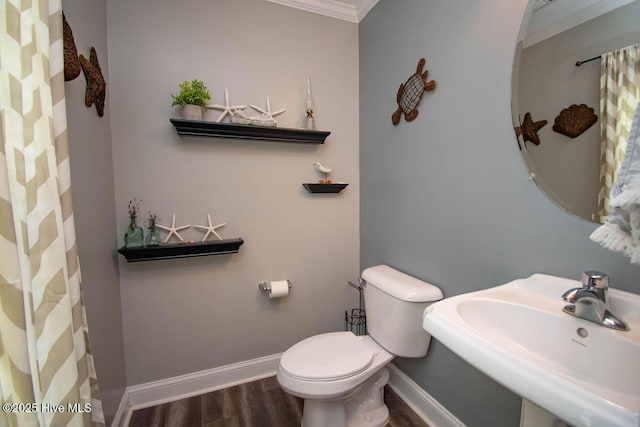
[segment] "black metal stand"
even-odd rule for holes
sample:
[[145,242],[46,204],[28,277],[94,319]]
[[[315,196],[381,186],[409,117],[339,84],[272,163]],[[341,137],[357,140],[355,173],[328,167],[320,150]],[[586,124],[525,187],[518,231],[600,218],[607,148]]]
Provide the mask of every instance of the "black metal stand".
[[352,309],[350,314],[346,309],[345,312],[345,331],[350,331],[359,336],[367,334],[366,319],[366,313],[364,307],[363,281],[361,278],[358,286],[350,281],[347,283],[352,287],[358,290],[359,294],[359,307]]

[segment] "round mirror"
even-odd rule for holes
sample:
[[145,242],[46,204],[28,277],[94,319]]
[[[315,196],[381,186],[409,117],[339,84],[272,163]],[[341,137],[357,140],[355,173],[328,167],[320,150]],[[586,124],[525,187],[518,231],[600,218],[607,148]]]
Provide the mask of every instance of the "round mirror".
[[640,43],[640,0],[531,0],[520,31],[514,62],[512,85],[512,113],[518,146],[530,176],[544,193],[565,210],[587,220],[600,222],[599,203],[601,158],[600,79],[602,55]]

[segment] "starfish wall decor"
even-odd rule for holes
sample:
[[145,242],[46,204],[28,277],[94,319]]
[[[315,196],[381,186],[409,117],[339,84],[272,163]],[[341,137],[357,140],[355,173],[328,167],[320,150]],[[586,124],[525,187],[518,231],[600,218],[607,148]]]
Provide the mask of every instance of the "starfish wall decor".
[[65,81],[71,81],[78,77],[81,71],[82,71],[72,30],[66,19],[64,13],[62,14],[63,22],[63,36],[64,58],[64,71]]
[[538,131],[547,124],[547,120],[542,120],[535,122],[533,121],[529,112],[527,112],[524,117],[524,119],[520,127],[520,133],[523,137],[523,142],[529,141],[536,145],[540,145],[540,140],[537,134]]
[[91,46],[90,53],[90,59],[88,60],[82,55],[79,56],[79,60],[87,82],[87,85],[85,97],[85,106],[90,107],[95,103],[97,113],[101,118],[104,114],[104,109],[106,90],[106,83],[103,77],[95,48]]

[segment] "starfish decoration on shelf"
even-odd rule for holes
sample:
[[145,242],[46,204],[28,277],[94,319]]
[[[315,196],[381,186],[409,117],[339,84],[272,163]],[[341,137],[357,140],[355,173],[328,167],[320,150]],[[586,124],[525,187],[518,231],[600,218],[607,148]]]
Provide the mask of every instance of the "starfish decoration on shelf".
[[262,118],[266,120],[274,120],[274,116],[276,116],[286,111],[286,109],[282,109],[274,112],[271,111],[270,100],[268,95],[266,98],[266,110],[263,109],[252,104],[250,104],[250,107],[257,111],[261,113]]
[[104,114],[104,109],[106,90],[106,83],[103,77],[101,69],[98,60],[97,53],[94,47],[91,47],[90,52],[90,59],[88,60],[82,55],[79,56],[80,64],[85,76],[87,84],[85,99],[85,104],[88,108],[95,103],[97,113],[101,118]]
[[213,226],[210,214],[207,215],[208,221],[208,226],[196,225],[193,226],[195,227],[203,230],[207,230],[206,234],[205,235],[202,240],[202,242],[206,241],[208,237],[212,234],[220,240],[224,240],[223,239],[215,230],[224,226],[228,224],[227,223],[223,223]]
[[[520,127],[519,132],[521,134],[524,142],[529,141],[536,145],[540,145],[540,140],[537,134],[538,131],[547,124],[547,120],[543,120],[535,122],[533,121],[529,112],[527,112],[524,117],[524,119]],[[516,132],[518,133],[517,129]]]
[[209,109],[214,109],[223,111],[216,121],[221,122],[228,114],[231,115],[235,112],[237,112],[247,108],[247,105],[240,105],[232,106],[230,105],[228,89],[225,87],[225,105],[213,104],[204,106]]
[[166,237],[163,243],[167,243],[174,234],[181,242],[184,242],[184,238],[177,232],[192,226],[188,225],[177,227],[175,225],[175,212],[172,216],[172,222],[170,227],[165,226],[158,224],[156,224],[157,227],[167,231],[169,231],[169,233]]

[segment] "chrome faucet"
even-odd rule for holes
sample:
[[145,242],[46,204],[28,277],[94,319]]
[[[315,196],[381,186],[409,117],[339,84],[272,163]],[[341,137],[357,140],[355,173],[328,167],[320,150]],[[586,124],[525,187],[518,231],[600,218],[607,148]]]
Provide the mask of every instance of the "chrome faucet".
[[571,304],[564,306],[563,311],[573,316],[587,320],[609,328],[627,331],[629,328],[626,322],[619,318],[610,311],[608,296],[608,287],[609,279],[607,275],[603,273],[595,271],[585,271],[581,277],[582,287],[570,289],[563,294],[562,299]]

